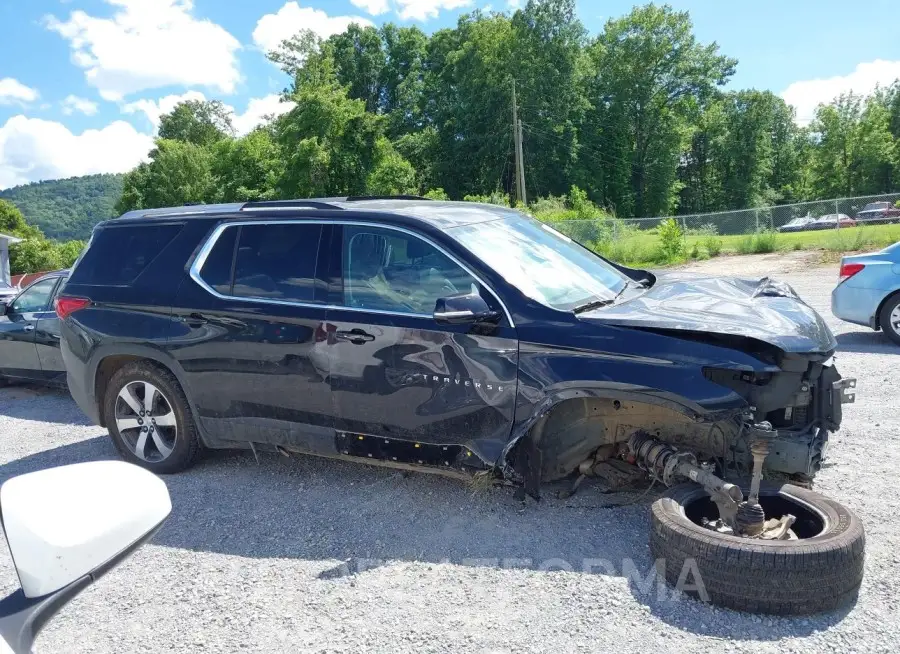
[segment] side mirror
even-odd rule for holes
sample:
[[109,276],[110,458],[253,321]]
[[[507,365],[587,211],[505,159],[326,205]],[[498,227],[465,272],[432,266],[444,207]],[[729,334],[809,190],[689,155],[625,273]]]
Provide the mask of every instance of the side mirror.
[[100,461],[64,466],[26,474],[10,479],[0,487],[0,516],[21,589],[0,601],[0,635],[16,652],[29,650],[40,628],[70,599],[130,555],[159,529],[171,511],[171,502],[165,483],[147,470],[119,461]]
[[0,302],[0,316],[6,315],[7,311],[7,303],[5,302]]
[[497,311],[492,311],[480,294],[476,293],[452,296],[438,299],[432,316],[436,322],[444,324],[472,324],[484,322],[498,322],[501,316]]

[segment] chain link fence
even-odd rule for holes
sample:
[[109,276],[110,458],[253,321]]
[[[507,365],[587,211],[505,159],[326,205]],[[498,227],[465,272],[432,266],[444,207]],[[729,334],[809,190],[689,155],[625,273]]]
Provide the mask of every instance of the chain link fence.
[[[873,241],[875,231],[867,228],[882,225],[900,224],[900,193],[843,198],[712,213],[627,219],[609,218],[585,220],[573,219],[551,222],[555,228],[577,241],[620,261],[652,261],[659,258],[659,225],[671,218],[680,226],[685,244],[691,247],[715,237],[720,237],[720,244],[726,249],[742,251],[739,243],[757,235],[773,235],[784,241],[803,245],[807,242],[812,246],[822,240],[824,231],[846,230],[840,236],[841,249],[859,249],[867,244],[888,240],[900,240],[900,226],[879,230],[886,232]],[[854,242],[861,247],[853,248]]]

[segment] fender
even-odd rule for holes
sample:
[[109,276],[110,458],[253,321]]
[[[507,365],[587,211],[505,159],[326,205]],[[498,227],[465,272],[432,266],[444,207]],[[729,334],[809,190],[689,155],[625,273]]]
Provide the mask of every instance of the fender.
[[[710,411],[698,403],[670,391],[614,382],[599,382],[583,381],[565,383],[549,389],[528,418],[515,426],[512,436],[504,448],[497,466],[504,477],[523,483],[525,492],[536,500],[540,499],[539,488],[541,481],[541,453],[539,447],[546,419],[558,405],[568,400],[580,398],[592,398],[636,402],[666,408],[681,414],[693,422],[710,424],[735,418],[745,412],[748,404],[735,393],[736,400],[730,406]],[[530,434],[531,438],[522,440]]]
[[[100,345],[94,348],[87,363],[88,380],[96,380],[98,370],[102,361],[112,356],[132,356],[152,360],[167,368],[173,373],[185,392],[195,425],[204,441],[206,441],[206,436],[202,428],[198,410],[192,399],[193,397],[183,369],[176,359],[161,347],[154,344],[140,343],[117,343]],[[95,398],[98,403],[102,402],[102,398]]]

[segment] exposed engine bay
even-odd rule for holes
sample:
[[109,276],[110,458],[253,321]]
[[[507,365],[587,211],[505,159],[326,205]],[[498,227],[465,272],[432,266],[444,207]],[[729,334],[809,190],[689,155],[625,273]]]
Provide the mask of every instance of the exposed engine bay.
[[[835,368],[821,356],[783,354],[778,363],[781,370],[761,373],[719,369],[704,369],[705,377],[736,392],[748,400],[746,409],[698,418],[672,408],[644,402],[585,396],[560,403],[534,426],[528,445],[532,467],[539,460],[541,481],[561,480],[576,472],[575,482],[564,495],[572,494],[587,477],[597,478],[609,488],[621,488],[652,480],[670,486],[690,480],[702,485],[718,508],[719,519],[704,519],[703,526],[718,533],[770,540],[795,538],[792,515],[767,516],[759,502],[759,489],[762,478],[784,480],[808,488],[822,465],[830,433],[840,426],[842,404],[854,402],[856,379],[842,379]],[[735,481],[751,479],[747,497]]]

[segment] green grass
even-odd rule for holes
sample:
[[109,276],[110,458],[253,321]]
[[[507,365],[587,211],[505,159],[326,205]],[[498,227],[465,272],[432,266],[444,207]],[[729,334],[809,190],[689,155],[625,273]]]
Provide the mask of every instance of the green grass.
[[[717,236],[717,243],[707,250],[705,243],[710,237],[702,235],[686,235],[684,255],[676,259],[667,258],[662,250],[659,238],[654,231],[631,230],[612,242],[594,243],[593,249],[610,259],[631,266],[654,266],[681,263],[690,259],[699,259],[720,254],[743,254],[798,250],[823,250],[836,253],[864,250],[869,251],[879,250],[900,240],[900,225],[868,225],[860,227],[783,234],[772,232],[762,232],[758,234]],[[715,252],[716,245],[720,245],[721,252]]]

